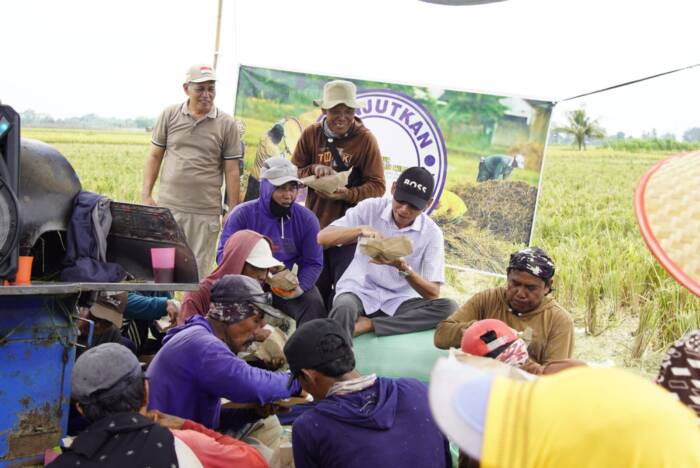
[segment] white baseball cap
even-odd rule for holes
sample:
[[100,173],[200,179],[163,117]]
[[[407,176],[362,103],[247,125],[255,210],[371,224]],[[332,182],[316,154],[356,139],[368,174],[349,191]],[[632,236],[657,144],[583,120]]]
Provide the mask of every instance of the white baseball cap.
[[198,64],[192,66],[187,70],[185,80],[186,83],[198,83],[210,81],[216,81],[216,74],[214,68],[209,65],[203,64]]
[[273,257],[269,242],[265,239],[259,239],[249,254],[245,261],[253,266],[257,268],[266,269],[279,266],[285,266],[282,262]]
[[514,156],[514,160],[517,167],[521,169],[524,168],[525,164],[524,156],[521,154],[517,154]]

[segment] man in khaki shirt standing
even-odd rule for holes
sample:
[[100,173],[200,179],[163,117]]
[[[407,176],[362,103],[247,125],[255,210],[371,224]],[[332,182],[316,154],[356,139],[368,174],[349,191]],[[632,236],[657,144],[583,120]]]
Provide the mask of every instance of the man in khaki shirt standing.
[[158,194],[158,205],[169,208],[184,233],[197,261],[199,278],[203,278],[209,273],[214,262],[217,238],[221,227],[222,202],[221,187],[225,178],[228,204],[231,209],[239,200],[239,161],[242,156],[242,147],[238,130],[233,118],[214,106],[216,91],[216,76],[213,68],[206,65],[193,65],[187,72],[183,88],[188,98],[186,102],[170,106],[161,113],[153,131],[150,152],[146,159],[142,192],[142,203],[149,205],[157,205],[151,193],[160,170],[160,184]]
[[530,359],[539,364],[546,364],[553,361],[571,358],[574,342],[573,321],[569,313],[565,310],[553,299],[546,296],[551,292],[555,267],[550,257],[542,250],[536,247],[521,250],[512,254],[507,271],[507,286],[479,292],[470,299],[454,314],[438,324],[434,338],[435,345],[439,348],[459,347],[464,330],[478,320],[491,319],[498,319],[523,334],[523,339],[527,342]]

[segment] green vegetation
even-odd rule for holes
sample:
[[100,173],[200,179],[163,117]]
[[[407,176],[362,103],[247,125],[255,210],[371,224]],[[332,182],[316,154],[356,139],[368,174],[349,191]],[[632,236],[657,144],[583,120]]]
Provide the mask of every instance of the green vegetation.
[[[406,85],[390,84],[366,80],[352,80],[360,90],[381,89],[389,88],[409,96],[423,105],[438,122],[445,138],[452,146],[447,148],[449,152],[458,147],[476,157],[503,151],[507,149],[491,145],[491,136],[507,108],[501,101],[503,96],[444,90],[440,96],[433,96],[428,88]],[[298,116],[310,110],[313,100],[321,96],[324,84],[335,77],[248,67],[244,67],[239,75],[238,92],[235,115],[248,121],[249,117],[273,123],[285,116]]]
[[567,122],[566,125],[555,128],[554,131],[571,135],[573,136],[579,151],[586,149],[586,141],[593,139],[599,139],[605,136],[604,130],[599,126],[598,121],[590,118],[584,109],[576,109],[566,113]]
[[107,131],[42,129],[22,128],[22,137],[40,140],[54,146],[71,162],[77,173],[85,190],[104,194],[116,200],[136,203],[140,203],[140,197],[144,160],[149,148],[151,134],[144,132],[111,132]]
[[28,109],[21,112],[22,127],[55,128],[71,129],[76,128],[105,129],[133,129],[140,128],[145,129],[152,128],[156,121],[155,117],[140,117],[123,119],[107,117],[107,118],[93,114],[89,114],[78,117],[61,118],[55,118],[50,115],[37,112],[31,109]]
[[66,143],[75,144],[97,145],[122,145],[126,144],[149,145],[152,133],[143,131],[142,132],[123,130],[125,131],[108,131],[89,129],[60,129],[52,128],[48,129],[44,128],[22,128],[22,137],[27,138],[36,139],[52,145]]
[[663,348],[689,330],[700,327],[700,317],[696,312],[700,307],[700,301],[675,282],[650,254],[641,238],[633,211],[633,191],[644,172],[669,153],[627,153],[606,149],[589,151],[584,155],[575,150],[559,147],[549,147],[532,244],[546,249],[557,262],[556,298],[582,319],[589,333],[598,334],[609,326],[613,326],[626,314],[638,315],[641,323],[631,355],[638,358],[650,344],[654,350]]
[[[640,321],[634,338],[623,336],[630,357],[639,357],[648,349],[662,349],[690,329],[700,327],[700,301],[675,282],[659,265],[647,250],[639,234],[632,207],[633,190],[642,174],[656,162],[669,155],[664,152],[647,153],[618,151],[611,149],[591,149],[584,154],[570,147],[549,147],[539,201],[533,243],[546,249],[554,257],[558,268],[555,296],[566,307],[573,312],[578,322],[594,335],[615,328],[622,322],[626,325],[632,317]],[[148,150],[150,137],[146,132],[112,132],[23,129],[23,137],[40,139],[51,143],[68,158],[76,170],[85,189],[102,193],[116,200],[134,202],[139,200],[143,162]],[[451,270],[447,274],[451,284],[446,289],[462,300],[492,282],[481,275],[458,273]],[[451,179],[458,170],[467,170],[470,158],[464,158],[464,162],[450,165]],[[247,119],[248,128],[255,127],[265,128],[268,123]],[[254,154],[256,141],[246,140],[248,158]],[[515,180],[531,171],[514,171],[510,180]],[[476,241],[472,247],[483,250],[486,244]]]
[[611,140],[605,142],[605,146],[611,149],[619,151],[636,152],[666,152],[671,151],[675,152],[696,150],[700,149],[700,141],[688,142],[681,142],[673,139],[653,138],[627,138],[629,139]]

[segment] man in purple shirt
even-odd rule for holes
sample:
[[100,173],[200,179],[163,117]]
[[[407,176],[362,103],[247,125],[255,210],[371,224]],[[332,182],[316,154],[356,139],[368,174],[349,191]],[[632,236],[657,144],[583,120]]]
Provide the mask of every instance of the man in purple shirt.
[[426,385],[414,379],[403,378],[393,379],[371,375],[363,376],[356,371],[351,338],[339,323],[331,319],[315,319],[299,327],[286,344],[284,349],[292,374],[304,390],[312,394],[317,403],[294,421],[292,433],[292,441],[295,466],[299,468],[323,467],[350,468],[389,466],[403,467],[407,466],[440,468],[452,466],[448,443],[434,422],[429,406]]
[[[211,307],[206,317],[197,315],[191,318],[183,325],[170,330],[163,341],[163,346],[149,366],[147,376],[150,380],[149,408],[195,421],[213,429],[218,429],[222,397],[237,403],[255,403],[261,406],[299,393],[299,385],[288,388],[289,374],[264,370],[250,366],[235,354],[253,341],[255,334],[264,323],[263,312],[275,313],[267,303],[267,297],[256,280],[240,275],[226,275],[215,283],[211,295]],[[230,421],[235,425],[240,422],[240,426],[250,421]]]

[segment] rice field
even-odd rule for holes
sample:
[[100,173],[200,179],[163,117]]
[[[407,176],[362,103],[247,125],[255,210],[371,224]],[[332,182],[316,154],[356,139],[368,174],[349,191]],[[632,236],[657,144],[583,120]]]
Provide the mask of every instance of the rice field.
[[689,330],[700,327],[699,300],[675,282],[656,261],[648,251],[640,236],[633,211],[633,195],[637,182],[648,168],[669,154],[660,152],[642,153],[621,152],[608,149],[590,150],[582,153],[568,148],[554,148],[547,154],[533,241],[550,252],[558,266],[556,298],[574,312],[588,334],[597,335],[615,327],[630,315],[638,320],[638,326],[628,343],[629,355],[623,358],[633,361],[644,358],[647,351],[660,351]]
[[[546,249],[556,261],[557,271],[554,296],[575,316],[577,328],[577,357],[598,360],[610,359],[615,364],[642,368],[648,373],[652,372],[661,350],[688,330],[700,327],[699,309],[700,301],[677,284],[658,264],[647,250],[638,232],[632,206],[634,188],[641,175],[657,161],[670,154],[662,152],[630,152],[608,149],[593,149],[583,152],[567,147],[550,147],[546,156],[532,244]],[[85,189],[105,194],[117,201],[139,202],[143,162],[149,148],[150,134],[145,132],[33,129],[23,129],[23,137],[38,139],[53,145],[67,157],[76,170]],[[480,289],[491,286],[500,280],[469,273],[449,271],[446,293],[462,301]],[[245,139],[247,156],[252,158],[256,142]]]

